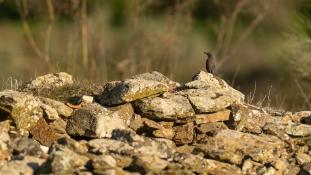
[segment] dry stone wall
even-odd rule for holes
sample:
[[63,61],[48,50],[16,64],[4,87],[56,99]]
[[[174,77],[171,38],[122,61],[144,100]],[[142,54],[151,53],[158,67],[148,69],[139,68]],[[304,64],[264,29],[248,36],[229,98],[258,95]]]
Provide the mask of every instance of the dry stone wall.
[[[245,103],[245,95],[231,87],[223,80],[215,75],[201,71],[195,75],[191,81],[183,85],[170,79],[158,72],[154,71],[148,73],[140,74],[121,81],[114,81],[103,84],[101,88],[81,90],[77,86],[71,75],[63,72],[59,73],[43,75],[22,86],[19,91],[5,90],[0,92],[0,174],[77,174],[82,175],[97,174],[203,174],[226,175],[241,174],[258,175],[311,174],[311,111],[291,112],[279,111],[268,108],[261,108]],[[69,98],[57,98],[62,95]]]

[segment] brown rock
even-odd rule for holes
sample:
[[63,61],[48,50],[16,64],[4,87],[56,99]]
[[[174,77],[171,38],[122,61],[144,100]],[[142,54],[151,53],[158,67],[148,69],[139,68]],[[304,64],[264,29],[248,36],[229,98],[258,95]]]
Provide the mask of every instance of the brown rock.
[[42,117],[41,119],[39,119],[37,123],[30,131],[30,132],[34,139],[41,143],[42,145],[49,146],[55,141],[60,138],[60,134],[59,136],[46,122]]
[[175,135],[173,139],[173,140],[177,145],[184,144],[192,143],[194,136],[194,124],[192,123],[188,123],[180,126],[176,126],[174,127]]
[[214,136],[219,132],[222,130],[228,129],[228,128],[224,123],[220,122],[216,122],[212,123],[206,123],[202,124],[197,127],[196,128],[196,129],[199,133],[206,134],[210,136]]
[[205,114],[198,114],[197,113],[196,118],[195,120],[196,124],[209,123],[223,121],[229,120],[230,114],[230,110],[223,110],[215,113]]
[[10,138],[8,133],[9,131],[10,126],[10,122],[11,121],[8,120],[0,122],[0,164],[1,166],[1,161],[9,159],[11,155],[11,151],[8,144],[10,143]]

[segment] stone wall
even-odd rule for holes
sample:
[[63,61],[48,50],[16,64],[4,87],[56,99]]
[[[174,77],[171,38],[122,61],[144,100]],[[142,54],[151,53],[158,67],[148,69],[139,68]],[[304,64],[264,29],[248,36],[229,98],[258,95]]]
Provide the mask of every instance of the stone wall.
[[[195,75],[191,81],[183,85],[170,79],[156,71],[134,76],[126,80],[109,82],[101,86],[80,87],[78,82],[73,80],[72,76],[64,72],[45,75],[37,78],[26,84],[17,91],[7,90],[0,92],[0,174],[137,174],[213,174],[217,175],[248,174],[263,174],[267,175],[278,174],[311,174],[311,111],[304,111],[295,113],[257,107],[244,102],[244,95],[231,87],[222,79],[214,75],[201,71]],[[67,98],[57,98],[61,96]]]

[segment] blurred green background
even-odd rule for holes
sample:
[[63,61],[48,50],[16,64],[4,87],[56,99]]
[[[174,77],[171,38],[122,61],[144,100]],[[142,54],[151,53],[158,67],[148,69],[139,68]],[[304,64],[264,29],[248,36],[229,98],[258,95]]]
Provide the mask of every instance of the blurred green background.
[[79,79],[102,83],[111,80],[126,78],[138,73],[156,70],[179,82],[185,82],[190,80],[193,74],[205,67],[205,57],[202,51],[211,51],[217,55],[218,69],[218,74],[230,84],[247,95],[248,102],[259,105],[289,110],[311,110],[311,0],[15,0],[0,0],[0,54],[1,88],[14,88],[21,82],[49,72],[66,71]]

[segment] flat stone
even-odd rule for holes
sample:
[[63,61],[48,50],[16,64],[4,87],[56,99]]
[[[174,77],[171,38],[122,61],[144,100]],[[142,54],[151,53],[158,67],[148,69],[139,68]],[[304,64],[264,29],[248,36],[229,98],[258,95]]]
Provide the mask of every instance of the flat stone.
[[221,121],[225,121],[229,120],[230,114],[230,110],[223,110],[215,113],[205,114],[197,114],[195,120],[196,124],[209,123],[217,122]]
[[153,97],[146,98],[139,100],[134,103],[135,107],[139,114],[145,117],[156,120],[171,120],[173,121],[189,117],[194,116],[194,110],[193,110],[191,105],[188,100],[188,99],[180,95],[174,95],[172,94],[166,97],[157,97],[151,98]]
[[211,88],[207,89],[190,89],[179,91],[177,94],[183,95],[187,97],[194,108],[197,114],[204,113],[216,112],[224,109],[234,104],[239,104],[243,102],[243,100],[244,96],[238,95],[229,90],[225,89],[214,88]]
[[35,157],[27,156],[23,158],[25,159],[19,160],[14,160],[7,162],[8,163],[0,167],[0,174],[7,175],[19,175],[23,174],[26,175],[30,175],[35,174],[36,170],[42,165],[45,160]]
[[187,123],[187,124],[179,126],[176,126],[174,127],[175,135],[173,139],[174,142],[178,145],[183,144],[187,144],[192,143],[192,142],[194,138],[194,124],[192,123]]
[[206,174],[204,173],[211,174],[231,175],[234,174],[241,174],[241,172],[239,168],[233,165],[209,159],[206,159],[202,157],[196,155],[188,154],[176,154],[175,158],[174,156],[174,161],[181,163],[185,168],[194,172],[197,174]]
[[5,90],[1,92],[0,93],[0,109],[10,113],[11,118],[12,118],[14,123],[18,129],[23,129],[21,130],[29,131],[43,115],[43,112],[40,106],[40,100],[39,100],[32,95],[27,93],[19,92],[11,90]]
[[180,87],[180,83],[173,81],[168,78],[162,74],[156,71],[151,71],[153,72],[149,72],[133,76],[133,77],[131,78],[136,79],[151,80],[160,82],[168,85],[170,89],[174,89],[178,87]]
[[68,120],[66,130],[69,135],[77,136],[81,136],[93,138],[96,138],[111,137],[113,130],[118,129],[126,129],[127,127],[122,119],[117,116],[112,116],[112,112],[105,108],[98,105],[93,104],[83,108],[75,110],[72,115]]
[[71,116],[71,115],[73,111],[74,110],[63,103],[52,99],[41,97],[40,96],[40,100],[45,104],[50,106],[56,110],[58,114],[59,115],[67,118],[67,117]]
[[120,130],[118,131],[114,131],[111,139],[94,139],[89,141],[88,144],[92,152],[99,152],[103,154],[108,154],[106,153],[112,152],[124,155],[133,155],[137,156],[146,155],[151,155],[156,156],[163,159],[167,159],[171,157],[174,152],[165,142],[156,141],[152,139],[138,135],[132,132],[125,130]]
[[265,163],[270,163],[277,160],[282,155],[287,151],[284,149],[285,143],[281,141],[277,138],[273,136],[264,136],[266,135],[258,136],[254,135],[240,132],[231,130],[221,130],[215,137],[208,139],[207,143],[197,145],[196,148],[198,151],[202,151],[205,155],[214,158],[224,161],[225,160],[235,164],[240,165],[244,157],[247,156],[251,157],[255,161],[259,161]]
[[26,88],[31,89],[45,89],[63,87],[61,86],[69,85],[73,84],[73,81],[72,76],[67,73],[63,72],[59,72],[59,73],[48,74],[41,76],[40,76],[33,80],[28,84],[27,83]]
[[223,130],[229,129],[224,123],[220,122],[215,122],[213,123],[208,123],[200,124],[200,125],[196,127],[196,129],[198,133],[205,134],[210,136],[214,136],[218,133]]
[[282,131],[291,136],[302,137],[306,137],[311,136],[311,126],[306,124],[298,124],[290,122],[280,122],[270,123],[272,122],[265,124],[265,129],[268,130],[271,128],[275,128],[280,131]]
[[165,92],[168,91],[169,87],[165,84],[157,81],[152,80],[138,79],[126,79],[128,80],[120,81],[115,81],[107,83],[104,87],[104,91],[103,92],[99,97],[98,99],[101,104],[111,106],[133,101]]
[[41,143],[42,145],[49,146],[55,141],[60,138],[60,134],[59,136],[46,122],[42,117],[41,119],[39,119],[37,123],[30,131],[30,133],[33,137],[33,139],[34,139]]

